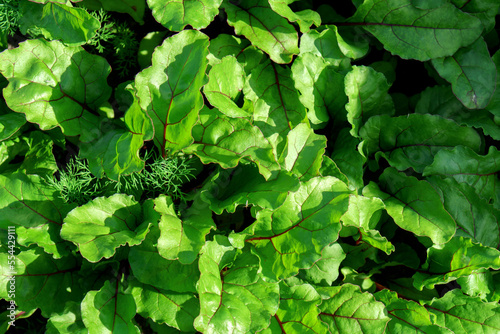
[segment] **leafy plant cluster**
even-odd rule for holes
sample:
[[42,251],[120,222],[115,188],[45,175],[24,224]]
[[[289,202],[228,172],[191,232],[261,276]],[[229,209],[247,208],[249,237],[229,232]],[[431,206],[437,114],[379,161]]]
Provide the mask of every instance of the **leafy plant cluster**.
[[[16,304],[16,329],[45,326],[46,333],[496,333],[500,332],[500,243],[499,122],[500,114],[498,0],[357,0],[331,3],[309,0],[162,0],[84,1],[40,0],[15,2],[20,14],[15,29],[1,27],[4,52],[0,53],[3,94],[0,113],[0,305]],[[10,296],[8,257],[15,253],[15,297]],[[121,67],[105,49],[108,45],[138,67]],[[9,226],[15,226],[17,244],[14,252],[7,244]],[[129,43],[133,35],[141,40],[136,53]],[[111,71],[128,69],[127,81]],[[13,31],[23,41],[16,45],[10,36]],[[1,330],[15,328],[7,320]],[[144,146],[157,157],[144,155]],[[0,5],[0,16],[9,13]],[[116,38],[118,29],[127,32]]]

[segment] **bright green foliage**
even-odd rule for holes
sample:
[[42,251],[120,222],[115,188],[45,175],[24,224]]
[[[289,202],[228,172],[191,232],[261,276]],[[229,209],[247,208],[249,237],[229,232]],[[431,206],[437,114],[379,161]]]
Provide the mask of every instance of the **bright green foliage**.
[[324,334],[500,333],[500,152],[500,42],[497,25],[500,6],[499,0],[364,0],[342,1],[283,0],[0,0],[0,246],[0,280],[1,332],[91,333]]

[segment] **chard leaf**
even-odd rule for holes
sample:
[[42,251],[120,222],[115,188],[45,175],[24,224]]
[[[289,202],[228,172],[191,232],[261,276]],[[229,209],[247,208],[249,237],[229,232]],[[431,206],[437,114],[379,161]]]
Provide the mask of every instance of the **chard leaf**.
[[476,131],[470,128],[459,126],[454,122],[435,115],[409,114],[411,115],[392,118],[386,115],[371,117],[361,129],[359,133],[363,140],[362,149],[366,156],[376,153],[386,158],[391,165],[401,171],[411,167],[420,174],[434,160],[434,156],[442,149],[462,145],[470,147],[474,151],[479,152],[480,138]]
[[312,285],[308,284],[293,285],[289,285],[284,281],[280,281],[280,302],[279,309],[271,320],[270,326],[261,333],[265,334],[284,333],[298,334],[302,333],[313,334],[324,334],[328,333],[327,327],[319,318],[320,311],[318,306],[321,302],[321,297]]
[[73,207],[65,204],[58,196],[57,192],[53,189],[45,184],[38,175],[27,175],[21,172],[17,172],[10,174],[0,174],[0,220],[2,228],[12,225],[16,227],[18,236],[17,241],[20,245],[27,246],[36,244],[43,248],[47,253],[53,254],[54,258],[60,258],[67,255],[71,250],[71,244],[64,242],[60,235],[61,228],[65,216]]
[[314,25],[318,28],[321,24],[321,19],[320,15],[316,12],[311,10],[304,10],[297,12],[292,11],[288,5],[296,1],[297,0],[269,0],[269,4],[274,12],[285,18],[290,22],[295,22],[299,25],[301,33],[305,33],[309,31],[311,26]]
[[230,213],[234,213],[239,205],[245,205],[246,208],[250,205],[255,205],[261,208],[273,209],[278,207],[284,202],[289,191],[295,191],[299,188],[299,183],[296,177],[288,173],[281,171],[274,179],[266,181],[264,177],[259,172],[255,165],[251,164],[241,165],[232,170],[219,169],[209,180],[204,187],[201,193],[201,198],[206,202],[210,204],[210,209],[218,215],[222,214],[224,210]]
[[349,100],[345,107],[347,111],[347,119],[352,126],[351,135],[358,137],[359,127],[368,120],[371,116],[384,114],[393,115],[395,112],[394,104],[391,97],[388,93],[390,86],[383,74],[376,71],[370,67],[362,66],[353,66],[352,70],[345,76],[345,92]]
[[437,175],[447,177],[452,177],[460,183],[466,183],[473,187],[480,196],[488,201],[493,200],[497,206],[500,204],[500,196],[499,192],[500,186],[496,174],[500,169],[500,152],[493,146],[490,147],[487,155],[479,155],[469,148],[461,146],[440,151],[435,157],[434,162],[424,169],[423,174],[425,176]]
[[135,280],[129,280],[129,286],[131,286],[131,293],[134,298],[137,309],[137,313],[146,318],[150,318],[157,323],[164,323],[183,332],[194,332],[193,322],[200,309],[199,299],[192,293],[180,293],[159,289],[151,285],[143,284]]
[[293,26],[284,18],[272,10],[267,0],[249,0],[244,2],[232,3],[228,1],[223,3],[222,6],[226,11],[228,24],[233,26],[237,35],[244,35],[252,44],[268,54],[273,62],[280,64],[290,63],[294,54],[299,54],[298,43],[298,36]]
[[480,19],[484,27],[485,32],[488,32],[492,30],[495,24],[495,18],[498,12],[500,5],[496,0],[472,0],[468,1],[460,0],[452,0],[450,1],[462,11],[470,14]]
[[246,74],[250,73],[252,69],[256,67],[260,63],[264,57],[264,53],[251,44],[248,40],[239,38],[235,36],[224,34],[220,34],[215,38],[210,40],[210,44],[209,49],[210,53],[208,57],[210,66],[219,63],[226,56],[234,56],[244,68]]
[[139,329],[134,323],[133,319],[136,313],[136,304],[132,295],[124,292],[123,282],[110,283],[109,279],[99,291],[89,291],[83,300],[81,306],[83,322],[90,333],[140,333]]
[[322,296],[323,301],[319,307],[321,311],[319,318],[328,324],[330,332],[347,333],[347,332],[364,333],[383,333],[390,319],[386,309],[382,303],[376,301],[372,294],[361,292],[359,287],[351,284],[344,284],[341,286],[318,288],[318,291]]
[[159,223],[160,235],[157,246],[159,254],[167,260],[177,260],[183,264],[191,264],[197,259],[198,254],[205,242],[205,237],[212,229],[216,229],[216,225],[213,221],[211,211],[206,203],[202,202],[199,197],[195,199],[192,205],[182,213],[181,217],[177,216],[172,198],[162,195],[154,200],[155,205],[155,209],[161,216]]
[[151,140],[153,137],[153,127],[150,119],[140,107],[137,100],[134,95],[132,104],[125,114],[123,128],[114,129],[113,124],[109,124],[110,129],[107,129],[102,137],[95,142],[81,147],[80,156],[88,159],[89,163],[89,167],[93,174],[100,178],[105,174],[108,178],[118,181],[120,176],[130,174],[134,172],[140,172],[144,167],[144,162],[140,159],[138,151],[142,148],[145,140]]
[[249,116],[248,112],[238,107],[234,101],[241,93],[245,80],[245,73],[242,66],[238,62],[236,58],[232,56],[225,56],[219,64],[214,64],[209,73],[209,81],[204,87],[204,93],[210,104],[229,117],[245,117]]
[[299,272],[299,276],[309,281],[317,284],[330,286],[339,276],[339,268],[346,255],[339,243],[334,243],[325,247],[321,254],[321,259],[314,263],[313,267],[306,269],[301,269]]
[[55,259],[50,255],[44,252],[39,248],[32,249],[24,249],[16,255],[15,268],[12,270],[8,264],[9,253],[2,251],[0,255],[1,262],[0,267],[0,298],[10,300],[9,296],[8,288],[10,276],[15,272],[15,301],[18,308],[22,310],[27,310],[40,308],[44,317],[48,318],[54,313],[60,313],[64,311],[65,303],[72,301],[81,301],[83,295],[79,286],[74,284],[78,279],[76,272],[80,269],[77,259],[71,255],[66,256],[60,259]]
[[51,1],[42,6],[33,2],[23,1],[20,7],[22,14],[19,24],[22,33],[27,35],[27,31],[33,29],[39,31],[47,40],[60,40],[67,45],[75,46],[84,44],[94,36],[96,32],[100,27],[100,22],[86,11],[85,9],[72,7],[66,5],[62,3],[58,3]]
[[153,17],[161,24],[168,29],[172,31],[181,31],[188,25],[197,30],[206,28],[219,12],[219,7],[223,0],[187,0],[175,1],[147,0],[148,5],[152,12]]
[[140,24],[144,24],[143,18],[146,5],[145,0],[122,0],[118,1],[96,0],[84,0],[79,3],[90,10],[98,10],[102,8],[107,11],[112,11],[121,13],[125,13],[129,14],[132,18]]
[[363,189],[363,195],[369,197],[377,197],[383,200],[388,214],[392,217],[398,226],[415,234],[421,236],[427,236],[436,244],[442,244],[448,242],[455,235],[456,226],[455,222],[448,212],[445,210],[440,197],[428,182],[419,180],[414,177],[408,177],[402,173],[398,173],[394,168],[387,168],[380,177],[380,184],[386,193],[383,193],[373,182]]
[[452,56],[432,60],[432,64],[439,74],[446,80],[451,83],[454,94],[468,109],[481,109],[486,107],[490,101],[496,88],[496,67],[489,54],[487,45],[483,38],[479,38],[476,42],[459,50]]
[[216,237],[214,241],[207,242],[200,257],[200,270],[201,274],[197,289],[200,295],[201,311],[195,322],[196,329],[205,333],[256,333],[268,326],[272,314],[276,313],[279,303],[279,287],[277,283],[264,282],[258,273],[259,269],[259,263],[258,258],[248,252],[235,259],[237,253],[225,237]]
[[435,245],[428,249],[427,254],[427,260],[423,267],[423,270],[418,271],[413,277],[415,287],[420,290],[424,287],[433,288],[435,284],[444,284],[460,277],[468,275],[481,268],[487,268],[500,269],[500,253],[497,249],[484,246],[474,243],[470,238],[454,237],[447,243],[443,245]]
[[[131,248],[129,254],[128,259],[134,276],[142,283],[151,285],[156,288],[166,290],[182,293],[189,292],[196,292],[195,286],[199,277],[198,260],[188,265],[182,264],[178,261],[167,260],[158,253],[157,245],[160,234],[159,228],[154,224],[142,243]],[[160,215],[151,207],[152,215],[160,219]]]
[[452,178],[447,178],[443,179],[436,176],[426,178],[441,195],[445,208],[453,218],[457,224],[457,229],[456,236],[461,236],[469,238],[476,242],[478,242],[485,246],[496,248],[500,241],[500,232],[498,223],[498,219],[495,215],[494,209],[484,200],[477,195],[473,187],[465,183],[459,183]]
[[211,163],[217,163],[224,168],[232,168],[236,166],[240,160],[244,158],[254,162],[258,165],[260,173],[268,180],[273,173],[278,171],[280,167],[273,153],[272,147],[270,143],[264,136],[260,128],[252,124],[250,120],[242,118],[228,118],[216,109],[208,109],[206,106],[200,113],[199,123],[193,129],[194,144],[183,150],[186,154],[196,154],[204,164]]
[[315,134],[313,130],[305,123],[301,123],[291,130],[287,136],[287,148],[284,160],[284,168],[297,176],[302,181],[306,181],[315,176],[319,176],[319,171],[322,164],[323,156],[327,145],[325,136]]
[[455,333],[476,333],[480,332],[487,333],[495,333],[500,331],[500,310],[497,303],[484,303],[478,298],[465,295],[461,293],[459,289],[455,289],[450,291],[443,297],[439,299],[435,298],[430,302],[426,303],[426,307],[435,317],[434,323],[440,326],[446,327]]
[[461,125],[467,125],[476,128],[481,128],[485,134],[490,136],[496,140],[500,140],[500,127],[494,123],[493,116],[486,110],[475,110],[472,112],[463,105],[453,94],[450,86],[435,86],[428,88],[422,92],[415,108],[415,113],[424,114],[432,114],[439,115],[445,118],[453,120]]
[[116,194],[110,197],[99,197],[90,202],[72,210],[66,217],[63,225],[61,229],[61,237],[72,242],[77,245],[82,256],[91,262],[97,262],[104,258],[111,258],[115,253],[117,248],[128,243],[131,246],[139,244],[143,241],[149,230],[151,222],[142,220],[141,206],[130,196],[122,194]]
[[293,276],[301,269],[309,268],[321,258],[321,253],[325,247],[337,240],[340,229],[340,218],[347,209],[349,192],[346,185],[341,181],[333,177],[315,177],[301,184],[300,188],[295,193],[289,193],[285,201],[281,206],[274,210],[265,209],[258,212],[256,222],[241,233],[249,235],[245,241],[253,245],[253,251],[260,259],[261,270],[266,280],[275,281]]
[[291,71],[268,61],[255,68],[247,79],[244,89],[244,93],[246,98],[252,101],[254,110],[253,120],[255,125],[259,127],[265,137],[269,139],[275,151],[275,155],[280,156],[284,148],[286,135],[296,126],[301,123],[308,123],[306,110],[299,99],[299,94],[294,85],[294,82],[291,77]]
[[41,130],[49,130],[57,126],[61,127],[64,134],[68,136],[74,136],[81,135],[81,141],[88,141],[99,135],[98,125],[99,121],[96,111],[110,97],[111,89],[105,80],[111,69],[104,58],[89,54],[80,47],[67,47],[58,41],[48,42],[42,39],[28,40],[20,44],[18,48],[2,52],[0,56],[0,72],[9,80],[9,84],[3,92],[7,104],[12,110],[26,114],[26,119],[30,122],[39,124]]
[[492,272],[488,269],[484,268],[474,271],[472,274],[458,278],[457,281],[461,288],[461,291],[472,297],[478,297],[484,301],[496,301],[492,298],[495,291],[495,287]]
[[334,149],[333,148],[332,158],[342,173],[347,176],[348,182],[350,188],[358,189],[362,188],[364,184],[363,177],[363,166],[367,160],[364,156],[360,154],[357,148],[359,141],[358,139],[352,136],[347,128],[341,130],[335,142]]
[[461,47],[467,46],[474,42],[482,33],[483,27],[480,20],[462,12],[452,5],[448,3],[437,8],[427,9],[420,9],[413,6],[411,0],[366,0],[357,10],[354,16],[350,18],[348,24],[361,26],[375,36],[392,55],[397,55],[404,59],[413,59],[424,61],[435,58],[451,56]]
[[81,302],[76,302],[72,301],[66,303],[65,306],[64,311],[59,314],[53,314],[47,322],[46,330],[45,334],[84,334],[88,333],[88,329],[85,326],[81,317]]
[[343,109],[347,100],[345,94],[343,94],[344,76],[338,72],[322,58],[311,53],[304,53],[297,58],[292,65],[292,77],[295,82],[295,86],[301,94],[299,98],[302,103],[308,110],[308,118],[313,127],[319,128],[324,126],[329,120],[329,112],[334,113]]
[[379,301],[384,303],[391,320],[388,324],[386,329],[386,333],[408,333],[443,334],[452,334],[453,332],[446,328],[437,325],[433,323],[434,317],[431,317],[431,313],[423,306],[413,301],[398,298],[397,293],[385,289],[375,294],[375,298]]
[[154,130],[154,141],[163,156],[167,156],[167,151],[175,151],[183,149],[192,143],[191,130],[196,122],[199,111],[203,106],[203,99],[200,89],[206,82],[205,70],[207,65],[208,45],[208,37],[195,30],[187,30],[166,39],[162,45],[156,48],[153,54],[152,66],[145,69],[136,76],[135,83],[137,94],[141,108],[146,111],[153,122]]
[[9,113],[4,115],[0,115],[0,141],[4,141],[10,138],[16,134],[22,126],[26,123],[26,119],[25,115],[20,114],[16,113]]

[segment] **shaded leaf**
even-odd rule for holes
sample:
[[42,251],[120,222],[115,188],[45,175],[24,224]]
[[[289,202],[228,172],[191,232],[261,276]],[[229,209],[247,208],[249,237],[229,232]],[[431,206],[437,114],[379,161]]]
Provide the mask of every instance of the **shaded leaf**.
[[128,243],[131,246],[136,245],[142,242],[149,231],[151,222],[147,221],[143,221],[141,206],[130,196],[122,194],[116,194],[110,197],[99,197],[73,210],[65,217],[61,232],[61,237],[66,240],[72,241],[79,249],[82,256],[91,262],[97,262],[104,258],[111,258],[115,253],[117,248]]
[[46,334],[84,334],[88,333],[88,329],[86,329],[81,316],[80,301],[79,303],[72,301],[65,304],[64,311],[59,314],[52,314],[50,318],[48,319],[46,327]]
[[147,0],[147,3],[152,12],[153,17],[161,24],[168,29],[172,31],[182,31],[186,25],[190,25],[194,29],[202,29],[206,28],[219,12],[219,7],[223,0],[192,0],[170,1],[167,2],[159,0]]
[[146,0],[121,0],[117,1],[97,0],[83,0],[79,3],[86,8],[93,10],[99,10],[101,7],[107,11],[112,11],[122,13],[126,13],[130,15],[134,20],[143,25],[143,18],[146,5]]
[[25,113],[27,121],[39,124],[42,130],[49,130],[59,125],[66,136],[82,135],[80,140],[88,141],[99,135],[99,121],[96,110],[110,97],[111,89],[105,80],[111,69],[104,58],[89,54],[80,47],[67,47],[58,41],[48,42],[42,39],[30,40],[20,43],[18,48],[6,51],[0,54],[0,71],[9,81],[9,85],[4,89],[3,93],[8,106],[14,111]]
[[136,314],[136,304],[132,295],[124,292],[123,282],[110,283],[109,279],[99,291],[89,291],[83,300],[81,306],[83,322],[88,329],[90,333],[140,333],[139,328],[133,323],[133,318]]
[[280,64],[290,63],[294,54],[299,54],[297,33],[292,25],[284,18],[272,10],[267,0],[251,0],[240,3],[223,2],[222,7],[226,12],[229,25],[234,26],[236,35],[244,35],[252,44],[268,54],[273,61]]
[[358,189],[362,188],[364,184],[363,177],[363,166],[367,159],[356,149],[360,141],[349,133],[349,130],[346,128],[341,130],[335,142],[332,157],[341,172],[347,176],[349,187],[353,189]]
[[476,131],[470,128],[460,126],[453,121],[434,115],[409,114],[411,115],[392,118],[386,115],[371,117],[361,129],[359,133],[363,140],[361,150],[367,156],[376,153],[376,156],[384,156],[391,165],[401,171],[411,167],[417,172],[421,172],[434,161],[434,156],[442,149],[454,147],[460,145],[467,146],[479,153],[480,138]]
[[200,89],[207,81],[205,71],[207,65],[208,45],[208,37],[195,30],[187,30],[166,39],[162,45],[156,48],[153,54],[152,66],[145,69],[136,76],[135,81],[139,103],[142,109],[146,111],[153,122],[154,128],[154,141],[163,156],[167,156],[167,151],[175,151],[183,149],[193,142],[191,131],[198,117],[198,113],[203,105],[203,99]]
[[487,106],[491,99],[496,87],[496,76],[495,65],[490,57],[487,45],[484,39],[480,38],[471,45],[459,50],[452,56],[432,60],[432,64],[442,78],[451,83],[454,94],[468,109],[481,109]]
[[300,188],[295,193],[289,193],[287,198],[283,204],[275,210],[264,209],[258,212],[256,222],[241,233],[248,235],[246,242],[251,243],[255,254],[259,257],[262,273],[270,282],[296,275],[299,270],[308,268],[321,258],[321,253],[325,247],[337,240],[340,229],[340,218],[347,209],[349,192],[346,185],[341,181],[332,177],[315,177],[301,184]]
[[26,118],[24,115],[16,113],[10,113],[8,114],[0,115],[0,142],[8,139],[15,135],[19,130],[26,122]]
[[454,237],[447,243],[443,245],[435,245],[428,249],[427,254],[427,261],[423,266],[423,270],[418,271],[413,277],[415,287],[420,290],[424,287],[433,288],[435,284],[445,284],[457,278],[468,275],[481,268],[492,268],[496,270],[500,268],[500,252],[496,249],[488,247],[475,243],[469,238],[458,237]]
[[388,213],[399,227],[412,232],[417,235],[429,237],[435,244],[442,244],[447,242],[452,238],[455,233],[456,227],[455,221],[445,209],[440,197],[428,182],[419,180],[414,177],[409,177],[402,173],[398,173],[394,168],[387,168],[380,177],[380,184],[385,193],[382,192],[375,183],[371,182],[368,186],[363,189],[363,195],[367,197],[377,197],[383,200]]
[[496,0],[472,0],[468,1],[460,0],[450,0],[455,5],[462,11],[470,14],[480,19],[483,25],[486,33],[492,30],[495,24],[495,18],[498,12],[500,5]]
[[74,46],[84,44],[94,36],[96,32],[100,27],[100,22],[84,9],[80,8],[71,7],[64,4],[51,1],[42,6],[32,2],[22,1],[19,10],[23,13],[19,22],[21,32],[26,35],[28,30],[34,30],[39,31],[47,40],[60,40],[66,44]]
[[350,24],[361,26],[375,36],[384,46],[391,53],[405,59],[414,59],[422,61],[452,55],[461,47],[467,46],[474,42],[482,33],[483,27],[480,20],[460,11],[454,6],[448,3],[438,8],[426,9],[420,9],[413,6],[411,0],[385,0],[381,1],[369,0],[359,6],[354,16],[349,19]]

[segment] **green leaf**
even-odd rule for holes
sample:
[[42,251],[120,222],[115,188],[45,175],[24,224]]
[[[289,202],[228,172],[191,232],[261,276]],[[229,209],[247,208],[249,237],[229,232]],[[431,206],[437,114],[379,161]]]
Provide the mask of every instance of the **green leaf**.
[[274,148],[277,156],[281,156],[285,143],[285,139],[289,131],[301,123],[308,123],[307,118],[306,110],[299,99],[299,94],[295,87],[292,79],[290,70],[277,65],[269,61],[266,61],[253,70],[245,83],[244,92],[246,98],[252,101],[254,112],[253,119],[254,123],[270,141]]
[[194,262],[198,256],[198,254],[205,242],[206,235],[213,229],[217,229],[212,218],[212,213],[207,204],[203,202],[197,197],[191,206],[182,213],[180,218],[177,215],[171,198],[164,195],[162,195],[154,200],[156,211],[161,214],[159,225],[161,234],[158,240],[158,251],[161,256],[169,260],[178,260],[183,264],[189,264]]
[[159,0],[147,0],[148,5],[152,12],[153,17],[161,24],[168,29],[172,31],[182,31],[186,25],[190,25],[194,29],[198,30],[206,28],[219,12],[219,7],[223,0],[191,0],[171,1],[167,2]]
[[424,176],[438,175],[441,176],[452,177],[460,183],[466,183],[475,188],[476,192],[483,198],[489,201],[493,199],[497,206],[500,204],[499,183],[496,174],[500,169],[500,152],[493,146],[490,147],[487,155],[478,155],[468,147],[458,146],[456,148],[443,150],[436,155],[433,163],[426,167],[423,172]]
[[200,89],[206,82],[205,70],[207,65],[208,45],[208,37],[195,30],[187,30],[166,39],[162,45],[156,48],[152,61],[153,65],[139,73],[134,80],[140,105],[146,111],[153,122],[154,128],[154,140],[162,155],[166,156],[168,150],[180,150],[192,143],[191,130],[197,120],[199,111],[203,105],[203,99]]
[[470,111],[454,96],[450,86],[436,86],[428,88],[422,92],[415,108],[415,113],[424,114],[435,114],[454,121],[461,125],[467,125],[476,128],[481,128],[484,134],[491,136],[494,140],[500,140],[500,127],[494,122],[492,114],[486,110],[478,110]]
[[493,55],[492,59],[495,64],[496,68],[497,78],[497,82],[495,92],[493,95],[492,99],[489,104],[486,108],[489,111],[494,115],[498,117],[500,117],[500,67],[500,50]]
[[209,73],[209,81],[204,87],[204,93],[210,104],[216,108],[225,115],[229,117],[245,117],[249,116],[248,112],[238,107],[234,101],[238,98],[243,88],[245,80],[245,73],[242,66],[238,62],[236,58],[232,56],[225,56],[219,64],[214,64]]
[[456,227],[455,221],[445,209],[440,197],[429,183],[425,181],[421,181],[414,177],[409,177],[402,173],[398,173],[394,168],[387,168],[380,177],[380,184],[385,192],[384,194],[372,181],[363,191],[363,195],[367,197],[377,197],[383,200],[388,214],[392,217],[398,226],[415,234],[421,236],[427,236],[436,244],[442,244],[447,242],[452,238],[455,233]]
[[413,59],[424,61],[435,58],[451,56],[461,47],[467,46],[474,42],[482,33],[483,27],[480,20],[462,12],[449,3],[437,8],[429,9],[420,9],[413,6],[411,0],[367,0],[359,7],[354,15],[347,24],[361,26],[376,37],[392,55],[397,55],[404,59]]
[[479,153],[480,138],[476,131],[470,128],[460,126],[453,121],[434,115],[409,114],[411,115],[390,118],[386,115],[371,117],[360,130],[359,134],[363,139],[361,151],[367,156],[376,153],[376,157],[383,156],[394,167],[401,171],[411,167],[416,171],[421,173],[434,160],[434,156],[442,149],[454,147],[458,145],[467,146]]
[[0,71],[9,81],[9,85],[4,89],[3,93],[8,106],[14,111],[25,113],[27,121],[39,124],[42,130],[49,130],[59,125],[66,136],[82,135],[81,141],[87,141],[99,135],[98,125],[99,121],[96,110],[110,97],[111,89],[105,81],[111,69],[104,58],[89,54],[80,47],[67,47],[58,41],[48,42],[42,39],[28,40],[20,44],[18,48],[6,51],[0,54]]
[[241,233],[249,235],[245,241],[253,245],[253,251],[260,259],[261,270],[266,280],[275,281],[293,276],[301,269],[309,268],[321,258],[321,253],[325,247],[337,240],[340,229],[340,218],[347,209],[349,192],[346,185],[341,181],[333,177],[315,177],[301,184],[300,188],[295,193],[289,193],[287,198],[281,206],[274,210],[265,209],[257,212],[257,221]]
[[74,256],[70,255],[66,256],[61,259],[56,259],[39,248],[32,249],[23,249],[16,255],[15,268],[12,270],[9,265],[9,253],[2,251],[0,254],[0,298],[10,300],[13,298],[8,297],[10,288],[9,278],[15,273],[15,300],[17,307],[21,310],[27,310],[40,308],[44,317],[48,318],[54,313],[59,313],[63,312],[67,302],[74,301],[81,301],[83,296],[80,287],[74,284],[78,278],[77,272],[80,268],[78,261]]
[[122,282],[111,283],[108,279],[99,291],[89,291],[83,300],[81,306],[83,322],[88,329],[90,333],[140,333],[139,328],[134,324],[133,319],[136,314],[136,304],[132,295],[124,292],[124,287]]
[[315,176],[319,176],[319,171],[321,166],[327,143],[326,137],[322,135],[317,135],[306,123],[301,123],[291,130],[287,136],[287,147],[286,154],[284,158],[284,168],[294,174],[302,181],[306,181]]
[[314,263],[313,267],[306,269],[301,269],[299,272],[299,276],[310,282],[320,285],[329,286],[339,277],[339,269],[342,261],[345,259],[346,255],[339,243],[334,243],[325,247],[321,254],[321,259]]
[[42,176],[52,176],[58,169],[54,156],[52,152],[53,148],[53,141],[49,136],[41,132],[32,132],[26,140],[28,146],[28,150],[25,154],[25,159],[18,169],[28,174],[36,174]]
[[388,316],[387,311],[382,303],[376,301],[372,294],[361,292],[359,287],[351,284],[345,284],[341,286],[319,288],[318,291],[322,296],[323,301],[320,306],[320,319],[328,324],[330,332],[347,333],[383,333],[390,319]]
[[261,62],[264,57],[264,53],[255,47],[256,46],[251,45],[249,41],[245,39],[241,39],[235,36],[224,34],[220,34],[215,38],[210,40],[210,44],[209,49],[210,53],[208,57],[210,66],[221,62],[222,59],[227,56],[232,56],[236,57],[239,63],[244,67],[245,73],[249,74],[253,68],[254,68]]
[[9,226],[16,226],[17,235],[18,235],[17,241],[20,245],[27,246],[36,244],[43,248],[47,253],[53,254],[54,258],[60,258],[67,255],[71,250],[71,244],[64,242],[60,235],[61,228],[65,216],[73,207],[65,204],[58,196],[57,192],[52,188],[45,184],[38,175],[27,175],[21,172],[16,172],[11,174],[0,175],[0,220],[2,228]]
[[343,94],[344,76],[336,71],[334,66],[330,65],[322,58],[311,53],[304,53],[297,58],[292,65],[292,77],[295,82],[295,87],[299,90],[301,94],[299,98],[302,103],[308,110],[308,117],[313,127],[319,128],[324,126],[329,120],[329,113],[343,109],[347,100],[345,94]]
[[112,128],[117,125],[108,122],[109,127],[97,141],[81,147],[80,153],[80,157],[89,159],[89,168],[96,177],[101,178],[105,175],[109,178],[118,181],[120,176],[130,174],[134,172],[140,172],[144,167],[144,161],[139,158],[139,151],[143,146],[145,140],[149,140],[153,138],[153,128],[151,120],[139,106],[138,102],[134,95],[130,92],[133,97],[133,102],[125,114],[123,128]]
[[42,6],[33,2],[23,1],[20,6],[20,11],[22,11],[22,15],[19,23],[21,32],[25,34],[30,30],[34,30],[39,31],[47,40],[60,40],[67,45],[75,46],[84,44],[94,36],[96,32],[100,27],[100,22],[85,10],[80,8],[71,7],[64,4],[51,1]]
[[446,327],[455,333],[497,333],[500,329],[500,310],[497,303],[484,303],[475,297],[470,297],[461,293],[458,289],[450,291],[443,297],[439,299],[435,298],[431,302],[427,303],[426,308],[436,317],[434,323],[440,326]]
[[142,220],[141,206],[130,196],[122,194],[116,194],[110,197],[99,197],[88,203],[72,210],[65,218],[61,231],[61,237],[72,242],[77,245],[82,256],[91,262],[97,262],[104,258],[111,258],[115,253],[117,248],[128,243],[131,246],[139,244],[143,241],[149,230],[151,222]]
[[159,289],[153,286],[141,283],[136,280],[129,280],[129,288],[131,285],[131,293],[134,298],[138,314],[145,318],[150,318],[157,323],[164,323],[183,332],[195,332],[193,325],[195,317],[199,314],[200,306],[198,298],[192,293],[180,293]]
[[268,54],[273,62],[281,64],[290,63],[294,54],[299,54],[298,43],[298,36],[296,31],[292,25],[284,18],[272,10],[267,0],[249,0],[242,3],[232,3],[228,1],[223,3],[221,7],[225,9],[229,25],[233,26],[237,35],[244,35],[252,44]]
[[481,109],[486,107],[490,101],[496,88],[496,78],[495,65],[490,57],[487,45],[482,37],[472,44],[459,50],[452,56],[432,60],[432,64],[442,78],[451,83],[454,94],[468,109]]
[[496,289],[494,284],[492,272],[488,269],[482,268],[470,274],[470,275],[461,277],[457,279],[457,282],[460,286],[462,291],[468,295],[474,297],[478,297],[484,301],[494,301],[492,297]]
[[0,115],[0,142],[8,139],[15,135],[19,130],[26,122],[26,118],[24,115],[16,113],[8,113],[10,114]]
[[391,97],[388,93],[390,86],[382,73],[377,72],[370,67],[362,66],[353,66],[352,70],[345,76],[345,93],[348,97],[349,101],[345,107],[347,111],[347,119],[352,126],[351,135],[357,137],[360,126],[368,120],[371,116],[384,114],[393,115],[395,112],[394,104]]
[[477,195],[473,187],[465,183],[459,183],[452,178],[447,178],[443,179],[437,176],[426,178],[435,188],[440,194],[443,200],[444,206],[453,218],[457,224],[456,236],[461,236],[469,238],[476,242],[478,242],[485,246],[496,248],[500,241],[500,234],[498,218],[496,217],[493,207]]
[[48,319],[46,329],[46,334],[84,334],[88,333],[88,330],[85,326],[81,317],[80,301],[79,303],[72,301],[65,304],[64,311],[59,314],[54,314]]
[[261,333],[266,334],[282,333],[299,334],[305,333],[309,334],[324,334],[328,333],[327,327],[319,318],[319,310],[318,306],[321,302],[320,296],[313,286],[309,284],[292,285],[282,281],[280,284],[280,302],[279,309],[271,320],[270,327]]
[[102,8],[107,11],[113,11],[121,13],[126,13],[130,15],[133,19],[142,25],[144,23],[143,18],[146,5],[145,0],[121,0],[117,1],[97,0],[84,0],[78,3],[88,9],[94,10],[98,10]]
[[443,245],[435,245],[428,249],[427,254],[427,261],[423,266],[423,270],[418,271],[413,277],[415,287],[420,290],[424,287],[433,288],[435,284],[444,284],[460,277],[469,275],[476,270],[483,268],[492,268],[496,270],[500,268],[500,253],[497,249],[488,247],[475,243],[470,238],[454,237],[447,243]]
[[228,118],[216,109],[209,109],[206,107],[201,110],[199,123],[193,129],[192,133],[194,140],[194,144],[183,150],[186,154],[196,154],[204,164],[213,163],[217,163],[224,168],[232,168],[236,166],[241,159],[247,159],[256,163],[259,168],[259,172],[267,179],[280,169],[277,159],[274,155],[271,143],[264,136],[260,128],[252,124],[250,120],[242,118]]
[[494,28],[495,24],[495,18],[498,12],[500,5],[496,0],[472,0],[468,1],[460,0],[451,0],[452,3],[457,6],[460,10],[476,17],[481,20],[484,27],[485,32],[489,32]]
[[283,171],[279,172],[275,179],[266,181],[254,164],[244,164],[230,170],[219,169],[208,181],[201,192],[201,198],[206,202],[210,204],[210,210],[219,215],[225,210],[230,213],[234,213],[239,205],[245,205],[246,208],[250,205],[255,205],[261,208],[273,209],[279,207],[284,202],[289,191],[295,191],[299,188],[299,183],[296,177]]
[[269,4],[274,12],[285,18],[290,22],[295,22],[299,25],[301,33],[305,33],[309,31],[311,26],[314,25],[318,28],[321,24],[321,19],[320,15],[316,12],[311,10],[304,10],[297,12],[292,11],[288,5],[296,1],[297,0],[270,0]]
[[[182,293],[187,292],[196,292],[195,285],[199,278],[198,260],[188,265],[184,265],[177,261],[168,260],[162,257],[158,252],[157,245],[160,235],[160,231],[157,226],[153,226],[143,242],[139,245],[132,247],[130,250],[128,259],[134,276],[142,283],[151,285],[159,289],[173,291]],[[147,210],[152,210],[159,221],[160,215],[154,211],[151,203],[151,208]]]
[[195,321],[195,328],[204,333],[257,333],[268,326],[272,314],[276,313],[279,303],[279,287],[277,283],[270,283],[263,281],[259,274],[259,262],[257,257],[248,252],[236,258],[229,269],[225,267],[230,265],[236,254],[226,238],[217,238],[213,241],[208,242],[203,249],[200,259],[200,270],[201,274],[198,289],[200,296],[201,309],[200,314]]
[[386,333],[409,333],[442,334],[452,334],[453,332],[446,328],[433,324],[434,317],[431,317],[431,313],[423,306],[413,301],[398,298],[397,293],[386,289],[379,292],[374,295],[377,300],[385,304],[389,316],[391,320],[388,324],[386,329]]
[[357,147],[359,143],[358,139],[352,136],[347,128],[343,128],[340,132],[335,142],[333,152],[331,156],[342,173],[347,176],[349,186],[354,189],[358,189],[362,188],[364,184],[363,177],[363,166],[367,159],[358,152]]

